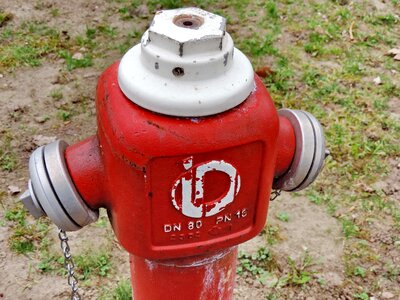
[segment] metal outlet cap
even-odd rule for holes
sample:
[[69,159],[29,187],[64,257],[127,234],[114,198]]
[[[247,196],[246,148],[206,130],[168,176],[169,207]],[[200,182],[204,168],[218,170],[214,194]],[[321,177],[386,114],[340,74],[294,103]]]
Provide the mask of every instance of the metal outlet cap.
[[155,16],[151,25],[142,37],[141,44],[135,46],[128,51],[121,60],[118,71],[118,80],[120,88],[129,100],[146,109],[167,115],[187,117],[194,117],[212,115],[231,109],[244,101],[255,88],[253,69],[250,62],[242,52],[235,48],[232,38],[226,31],[226,19],[201,9],[192,7],[179,9],[158,11]]
[[273,188],[288,191],[298,191],[303,189],[310,185],[316,178],[322,169],[326,154],[325,140],[323,130],[320,124],[314,116],[307,112],[299,110],[281,109],[278,114],[288,119],[292,125],[295,133],[296,141],[296,148],[294,157],[288,171],[274,181]]
[[35,218],[46,215],[60,228],[66,231],[74,231],[97,220],[99,212],[88,207],[82,199],[76,189],[69,175],[64,156],[65,149],[68,146],[66,142],[59,140],[55,142],[37,149],[32,154],[29,161],[29,169],[30,175],[29,188],[20,198],[24,205]]

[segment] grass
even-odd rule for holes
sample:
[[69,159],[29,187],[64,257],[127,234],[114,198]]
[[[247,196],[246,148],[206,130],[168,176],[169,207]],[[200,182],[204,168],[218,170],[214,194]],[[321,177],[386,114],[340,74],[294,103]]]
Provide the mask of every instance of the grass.
[[[263,22],[262,12],[260,17],[262,26],[258,26],[255,35],[250,25],[234,37],[238,47],[251,57],[256,69],[267,65],[272,71],[263,79],[278,107],[287,107],[307,110],[313,113],[321,122],[324,128],[328,147],[333,155],[328,159],[322,176],[305,192],[312,202],[326,207],[329,214],[337,218],[342,225],[343,236],[347,239],[344,247],[354,250],[345,253],[345,262],[353,266],[347,276],[351,287],[361,283],[358,279],[372,279],[364,265],[368,266],[376,260],[376,252],[354,247],[358,240],[368,238],[371,219],[386,220],[396,228],[400,228],[399,218],[400,210],[399,204],[382,190],[370,188],[376,181],[383,180],[390,170],[387,163],[400,155],[400,128],[398,122],[388,116],[388,102],[399,97],[400,85],[392,70],[399,72],[400,68],[392,59],[383,55],[387,50],[396,45],[397,34],[392,24],[398,24],[399,20],[390,16],[373,13],[356,3],[352,9],[329,1],[321,5],[315,2],[307,4],[289,2],[275,2],[273,13],[279,17],[268,16],[269,26]],[[279,43],[283,33],[300,37],[281,48]],[[371,80],[380,75],[383,84],[377,86]],[[349,36],[349,28],[353,22],[353,41]],[[284,222],[287,217],[279,213],[277,218]],[[302,278],[296,272],[295,281],[301,282]],[[271,244],[280,242],[274,238],[268,238]],[[387,266],[380,274],[390,274]],[[252,21],[244,19],[241,24],[247,24]],[[270,237],[271,226],[266,229]]]
[[[116,28],[102,23],[93,28],[88,27],[85,34],[76,36],[71,38],[67,32],[49,26],[44,23],[37,21],[24,22],[19,26],[14,26],[11,21],[6,24],[0,33],[0,55],[2,62],[0,66],[0,71],[12,70],[21,66],[35,67],[41,65],[44,60],[50,60],[50,57],[55,58],[61,58],[65,61],[66,69],[69,71],[79,68],[84,68],[93,66],[93,59],[97,57],[101,57],[105,51],[115,48],[114,44],[109,42],[116,38],[118,34]],[[55,15],[58,10],[53,10]],[[84,53],[79,52],[84,49]],[[83,55],[76,55],[78,53]]]
[[64,59],[68,70],[71,71],[78,68],[82,68],[89,67],[93,65],[93,61],[91,56],[89,55],[85,55],[81,58],[74,58],[72,53],[66,50],[61,50],[59,53],[60,57]]
[[276,216],[280,221],[285,222],[289,222],[290,218],[288,213],[286,212],[279,212]]
[[12,235],[10,236],[8,241],[10,246],[10,249],[20,254],[25,254],[39,249],[42,241],[45,237],[49,229],[47,224],[43,222],[39,221],[34,223],[28,222],[26,218],[27,214],[26,210],[22,207],[22,203],[7,211],[6,210],[4,219],[10,223],[9,225],[12,229]]
[[23,66],[31,66],[31,67],[40,65],[42,58],[51,53],[55,53],[66,46],[62,38],[61,34],[56,30],[38,22],[27,22],[22,24],[18,29],[10,25],[3,29],[0,34],[0,56],[2,59],[1,69],[8,69]]
[[283,279],[282,281],[289,285],[302,286],[308,283],[312,280],[312,276],[314,272],[310,270],[314,264],[312,256],[306,251],[300,259],[298,263],[290,257],[288,259],[289,271]]
[[64,96],[63,97],[63,93],[62,89],[58,88],[51,90],[50,96],[53,100],[57,101],[61,100]]
[[100,297],[100,300],[132,300],[132,292],[131,283],[127,280],[123,280],[119,281],[115,288],[111,289],[112,290],[107,289]]
[[110,274],[112,267],[111,256],[108,251],[103,250],[95,251],[95,252],[91,249],[83,253],[75,256],[74,260],[78,274],[81,274],[79,279],[86,280],[94,276],[106,277]]
[[[85,285],[89,285],[97,278],[105,278],[112,274],[113,264],[111,255],[107,249],[94,249],[90,248],[85,250],[82,252],[77,254],[75,251],[73,254],[73,258],[75,266],[75,273],[78,279]],[[61,250],[56,252],[55,252],[49,248],[50,242],[49,240],[45,240],[38,249],[40,252],[40,260],[36,267],[39,270],[44,273],[57,274],[61,274],[62,276],[66,276],[67,272],[64,266],[64,258],[61,254]],[[27,250],[23,253],[29,252]]]
[[57,114],[60,120],[65,121],[63,122],[69,121],[72,115],[73,114],[69,111],[65,111],[67,110],[60,109]]
[[[274,289],[280,289],[286,286],[297,286],[301,287],[311,282],[315,273],[312,269],[315,263],[311,255],[306,251],[299,259],[295,260],[288,256],[287,267],[285,267],[277,262],[274,257],[268,249],[264,247],[260,247],[255,253],[251,254],[240,252],[238,256],[239,263],[237,267],[237,274],[244,277],[249,276],[255,277],[260,283]],[[279,275],[281,269],[286,269],[285,274]]]
[[367,294],[369,293],[363,292],[359,293],[355,293],[354,296],[355,299],[368,300],[370,299],[369,295]]
[[[391,48],[398,46],[399,0],[387,1],[385,5],[391,5],[393,9],[386,12],[374,10],[365,3],[341,1],[318,1],[302,2],[290,0],[278,1],[247,1],[229,0],[224,3],[210,0],[187,1],[183,0],[151,1],[143,2],[148,5],[150,16],[156,8],[171,8],[196,5],[227,16],[228,26],[237,47],[247,55],[256,69],[267,67],[271,70],[262,80],[269,90],[277,108],[284,107],[307,110],[315,115],[324,127],[328,148],[332,151],[321,176],[305,193],[311,202],[326,208],[328,215],[337,219],[342,228],[345,251],[343,259],[346,270],[345,284],[354,299],[367,299],[381,288],[366,284],[381,279],[394,283],[400,272],[399,268],[387,253],[400,253],[400,206],[386,190],[375,185],[389,174],[394,160],[400,156],[400,126],[398,120],[391,117],[389,110],[390,104],[400,98],[399,74],[400,64],[384,54]],[[33,21],[15,25],[11,14],[0,10],[0,72],[11,72],[22,67],[37,67],[44,62],[62,59],[65,71],[72,73],[77,69],[109,63],[109,53],[115,50],[123,53],[138,41],[151,17],[143,19],[132,13],[143,3],[135,0],[117,0],[106,3],[111,6],[109,12],[130,26],[127,30],[103,21],[88,24],[85,30],[74,36],[65,35],[60,28]],[[314,282],[313,259],[305,255],[297,262],[289,258],[280,271],[271,267],[275,262],[269,248],[260,248],[255,255],[240,253],[238,272],[243,276],[249,276],[268,285],[295,288],[301,288]],[[39,250],[42,254],[38,268],[43,272],[57,272],[59,256],[50,254],[46,243],[47,225],[41,221],[31,224],[19,207],[8,209],[4,222],[13,228],[9,243],[13,251],[24,254]],[[107,252],[86,253],[77,256],[76,263],[83,280],[112,277],[113,257]],[[13,132],[7,130],[0,133],[0,168],[4,173],[15,172],[20,164],[21,156],[15,149]],[[103,299],[130,299],[130,286],[128,281],[122,281],[114,288],[104,291]],[[376,221],[391,229],[387,232],[394,242],[388,246],[370,241]],[[78,110],[70,103],[61,103],[54,115],[66,124],[85,109]],[[268,247],[278,246],[282,239],[279,226],[267,225],[263,232]],[[64,99],[62,89],[54,89],[49,96],[55,102]],[[281,222],[290,222],[291,214],[289,210],[275,215]],[[48,14],[58,19],[63,16],[61,11],[52,7]],[[383,83],[377,86],[372,80],[379,76]],[[279,299],[274,290],[267,299]],[[37,9],[47,9],[38,2]],[[80,105],[85,106],[86,99]]]
[[357,266],[354,270],[354,275],[357,276],[364,278],[366,276],[366,272],[365,268],[361,267],[362,266]]
[[271,246],[277,243],[281,240],[279,233],[280,230],[278,226],[275,226],[267,224],[264,228],[262,232],[262,234],[265,238],[267,242],[267,244]]
[[241,251],[238,256],[239,264],[237,267],[237,274],[244,276],[250,276],[248,275],[254,276],[258,279],[260,283],[265,284],[267,283],[268,276],[270,275],[269,271],[274,268],[275,263],[273,258],[271,254],[267,248],[261,247],[256,252],[252,254],[248,254]]
[[0,11],[0,28],[4,26],[8,22],[12,20],[13,19],[13,15],[11,13],[1,10]]
[[17,156],[13,148],[12,141],[13,143],[14,138],[12,134],[9,130],[1,130],[0,147],[0,169],[4,171],[11,172],[16,168],[17,164]]

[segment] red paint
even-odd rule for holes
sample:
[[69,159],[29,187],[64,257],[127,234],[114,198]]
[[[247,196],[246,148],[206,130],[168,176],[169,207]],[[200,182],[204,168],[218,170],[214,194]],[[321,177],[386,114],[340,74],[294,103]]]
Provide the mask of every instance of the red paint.
[[236,245],[252,238],[260,232],[265,223],[273,179],[287,171],[292,161],[295,149],[295,137],[293,128],[288,120],[278,116],[270,96],[260,80],[255,75],[256,89],[241,105],[221,114],[199,118],[181,118],[157,114],[139,107],[126,98],[119,88],[117,80],[118,62],[106,69],[99,80],[96,99],[98,131],[96,135],[68,148],[65,155],[70,174],[80,194],[91,208],[107,207],[114,231],[122,246],[130,253],[133,290],[135,299],[232,299],[237,251]]
[[105,205],[105,199],[107,199],[108,190],[105,188],[106,176],[102,159],[99,142],[96,136],[92,136],[76,144],[70,146],[66,149],[65,154],[66,161],[69,172],[81,196],[91,208],[96,209]]
[[222,299],[233,299],[233,292],[235,275],[237,251],[237,247],[234,247],[204,255],[180,259],[159,261],[153,261],[132,255],[130,257],[133,293],[134,299],[145,299],[158,300],[173,299],[178,300],[197,299],[201,300]]
[[275,177],[279,177],[286,172],[291,164],[293,158],[295,153],[296,143],[295,135],[294,130],[289,120],[284,117],[279,116],[280,127],[277,144],[278,154],[277,154],[275,170]]
[[[133,255],[153,259],[167,259],[197,255],[231,247],[250,239],[261,231],[265,223],[273,178],[288,169],[293,156],[295,143],[293,130],[287,119],[279,118],[270,96],[260,80],[255,75],[256,89],[242,104],[224,113],[202,118],[181,118],[157,114],[139,107],[126,98],[119,88],[117,80],[118,63],[114,63],[100,77],[97,90],[97,109],[98,135],[66,149],[66,158],[72,178],[84,200],[93,208],[106,207],[117,238],[125,249]],[[193,167],[212,161],[223,161],[233,166],[240,176],[240,189],[232,202],[214,216],[195,218],[186,216],[172,204],[171,191],[177,179],[184,175],[188,181],[193,175],[185,169],[183,162],[193,156]],[[230,181],[224,172],[208,172],[204,179],[204,198],[194,205],[202,205],[208,211],[215,207],[230,187]],[[201,221],[201,228],[191,228],[189,222]],[[182,187],[177,187],[177,193],[182,192]]]

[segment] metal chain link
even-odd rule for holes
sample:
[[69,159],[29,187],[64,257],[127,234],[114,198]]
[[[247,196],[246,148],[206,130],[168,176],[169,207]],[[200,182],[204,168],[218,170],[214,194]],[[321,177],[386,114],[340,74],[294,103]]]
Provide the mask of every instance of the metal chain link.
[[277,197],[281,195],[281,190],[273,190],[271,193],[270,197],[270,201],[274,201]]
[[71,288],[71,300],[81,300],[81,296],[79,295],[78,288],[78,281],[75,275],[74,270],[75,266],[70,252],[70,248],[68,243],[68,239],[67,235],[65,231],[59,228],[59,231],[58,236],[60,240],[61,249],[62,249],[64,257],[64,267],[67,271],[68,279],[68,284]]

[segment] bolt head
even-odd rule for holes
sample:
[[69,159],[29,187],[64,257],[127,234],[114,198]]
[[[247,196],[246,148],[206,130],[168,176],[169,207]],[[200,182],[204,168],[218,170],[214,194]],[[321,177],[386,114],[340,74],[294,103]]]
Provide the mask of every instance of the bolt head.
[[39,207],[38,208],[37,200],[32,189],[31,183],[29,180],[29,189],[24,192],[19,198],[21,202],[23,202],[24,205],[27,210],[36,218],[38,218],[44,215],[44,214],[43,210]]
[[222,17],[203,10],[198,8],[181,8],[183,9],[165,10],[157,12],[149,29],[147,34],[142,41],[142,45],[152,44],[164,50],[172,51],[181,56],[188,55],[195,52],[194,50],[205,52],[212,51],[221,51],[223,39],[225,35],[226,19]]

